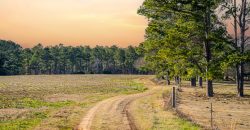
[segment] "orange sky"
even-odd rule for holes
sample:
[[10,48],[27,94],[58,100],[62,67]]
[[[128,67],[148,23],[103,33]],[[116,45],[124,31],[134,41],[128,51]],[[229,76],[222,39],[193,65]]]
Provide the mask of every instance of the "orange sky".
[[111,45],[115,44],[119,46],[125,47],[129,45],[137,45],[144,40],[144,34],[147,23],[147,20],[142,16],[137,15],[137,10],[144,0],[0,0],[0,14],[1,18],[0,27],[0,39],[15,41],[25,47],[32,47],[38,43],[43,43],[43,45],[52,45],[60,43],[64,43],[66,45],[89,45],[93,46],[98,45]]

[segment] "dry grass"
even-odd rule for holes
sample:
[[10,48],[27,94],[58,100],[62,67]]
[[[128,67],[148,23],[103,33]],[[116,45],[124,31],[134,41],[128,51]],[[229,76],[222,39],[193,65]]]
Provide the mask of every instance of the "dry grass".
[[137,100],[131,104],[130,110],[132,114],[137,128],[141,130],[196,130],[200,129],[199,127],[191,123],[190,122],[180,118],[174,112],[170,110],[165,110],[164,105],[165,105],[163,97],[163,92],[166,96],[170,94],[170,87],[162,86],[156,86],[158,87],[162,87],[162,90],[158,91],[154,94],[150,96]]
[[96,103],[107,98],[119,95],[138,93],[145,90],[144,84],[137,83],[135,80],[139,78],[147,78],[151,76],[148,76],[113,75],[63,75],[59,76],[20,76],[0,77],[0,130],[19,129],[72,129],[78,124],[86,111]]
[[[250,89],[247,83],[245,91],[246,97],[240,98],[236,96],[236,88],[234,84],[225,82],[223,83],[215,83],[214,90],[215,94],[215,98],[208,99],[205,95],[205,88],[200,88],[182,87],[182,92],[179,93],[179,102],[178,109],[194,120],[196,122],[206,127],[210,127],[210,106],[212,101],[213,106],[214,122],[214,128],[225,130],[233,130],[237,129],[242,130],[250,130],[250,110],[249,112],[250,104]],[[186,81],[183,86],[188,86]]]

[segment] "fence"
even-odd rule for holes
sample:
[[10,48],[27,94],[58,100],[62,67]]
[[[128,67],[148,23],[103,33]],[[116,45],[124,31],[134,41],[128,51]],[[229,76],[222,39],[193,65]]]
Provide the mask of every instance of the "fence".
[[171,109],[175,110],[175,111],[179,117],[183,118],[192,122],[197,125],[202,127],[206,129],[210,129],[214,130],[219,128],[214,124],[214,118],[213,103],[211,99],[210,101],[210,112],[209,110],[210,116],[210,126],[209,128],[205,127],[204,127],[200,125],[191,118],[184,113],[180,111],[177,109],[178,105],[177,103],[178,99],[178,92],[181,91],[181,88],[177,86],[173,86],[170,94],[168,97],[168,100],[165,100],[165,108],[167,109]]

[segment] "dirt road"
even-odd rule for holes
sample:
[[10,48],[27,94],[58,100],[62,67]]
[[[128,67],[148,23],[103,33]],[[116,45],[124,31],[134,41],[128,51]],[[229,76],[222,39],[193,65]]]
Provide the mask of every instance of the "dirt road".
[[136,130],[136,126],[133,122],[133,117],[134,116],[130,115],[129,109],[129,105],[134,101],[137,99],[154,94],[157,90],[162,89],[158,87],[152,87],[147,91],[143,93],[130,95],[123,96],[119,96],[108,99],[101,102],[100,102],[90,109],[83,119],[79,126],[78,125],[78,130],[102,129],[103,130]]

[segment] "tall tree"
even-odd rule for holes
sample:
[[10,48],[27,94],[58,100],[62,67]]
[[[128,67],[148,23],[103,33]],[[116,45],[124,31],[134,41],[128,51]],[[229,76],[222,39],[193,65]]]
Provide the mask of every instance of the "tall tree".
[[127,73],[131,74],[135,72],[135,69],[134,64],[136,60],[138,57],[138,56],[134,47],[130,46],[125,50],[125,64],[127,71]]
[[90,47],[88,46],[86,46],[84,52],[85,50],[84,54],[85,52],[85,60],[86,64],[85,73],[90,73],[92,71],[91,68],[91,64],[92,58],[93,60],[91,53],[92,55],[92,51]]
[[26,75],[31,74],[31,59],[33,54],[31,49],[27,48],[23,50],[22,53],[23,62],[23,66],[25,70],[25,72],[24,72]]
[[[174,24],[179,18],[183,19],[183,24],[190,23],[188,22],[193,22],[196,27],[195,32],[199,32],[198,35],[198,39],[200,43],[203,43],[204,51],[203,49],[204,57],[206,74],[207,82],[207,96],[212,97],[213,95],[213,87],[212,81],[214,77],[214,70],[212,53],[213,51],[213,44],[217,42],[216,40],[218,36],[212,34],[221,29],[220,23],[219,23],[215,14],[215,11],[218,6],[220,1],[218,0],[174,0],[176,1],[170,0],[145,0],[143,4],[139,10],[139,14],[143,15],[149,18],[150,23],[153,21],[165,22],[165,24]],[[159,35],[152,39],[162,39],[162,35],[165,35],[172,32],[167,32],[161,31],[164,26],[160,26],[158,23],[159,29],[155,30],[152,30],[153,34],[158,33]],[[171,41],[172,43],[178,41],[178,40],[184,43],[180,46],[185,46],[185,37],[184,39],[177,36]],[[178,58],[181,60],[175,62],[175,64],[171,64],[172,66],[185,61],[186,58]],[[192,35],[188,37],[193,40],[194,44],[195,39],[197,42],[197,38],[192,39]],[[179,51],[171,51],[173,54]],[[176,33],[180,33],[179,29]],[[180,56],[181,52],[180,54],[174,54]],[[192,34],[191,32],[187,34]],[[189,59],[188,61],[193,61]],[[186,41],[187,43],[191,42]],[[188,66],[184,67],[187,68]],[[155,45],[150,45],[153,46]]]
[[22,68],[22,55],[21,57],[22,48],[21,46],[11,41],[0,40],[0,75],[14,75],[19,74],[23,71]]
[[36,74],[37,75],[43,73],[41,72],[42,68],[43,64],[44,66],[44,62],[42,62],[42,56],[44,52],[43,53],[43,48],[42,44],[39,43],[39,44],[32,48],[33,55],[32,55],[30,63],[31,68],[32,72],[32,74]]
[[52,58],[51,54],[50,49],[49,47],[45,47],[44,49],[44,53],[43,51],[41,58],[42,61],[40,61],[44,63],[41,68],[43,69],[41,69],[42,73],[49,74],[53,73],[52,72],[52,65],[51,67],[52,62]]
[[114,55],[114,59],[116,67],[116,73],[125,73],[125,57],[126,59],[125,54],[125,50],[120,48],[116,50]]
[[234,22],[233,21],[234,33],[234,42],[235,43],[231,44],[231,48],[233,48],[233,52],[232,54],[228,56],[230,61],[229,60],[227,64],[231,64],[235,66],[236,66],[236,80],[237,84],[238,96],[243,97],[244,95],[244,79],[245,71],[244,66],[248,59],[248,54],[246,49],[247,43],[249,40],[249,36],[246,35],[246,33],[249,29],[250,13],[250,2],[247,2],[247,0],[229,0],[231,1],[225,0],[223,6],[222,4],[222,9],[225,13],[224,18],[233,18]]

